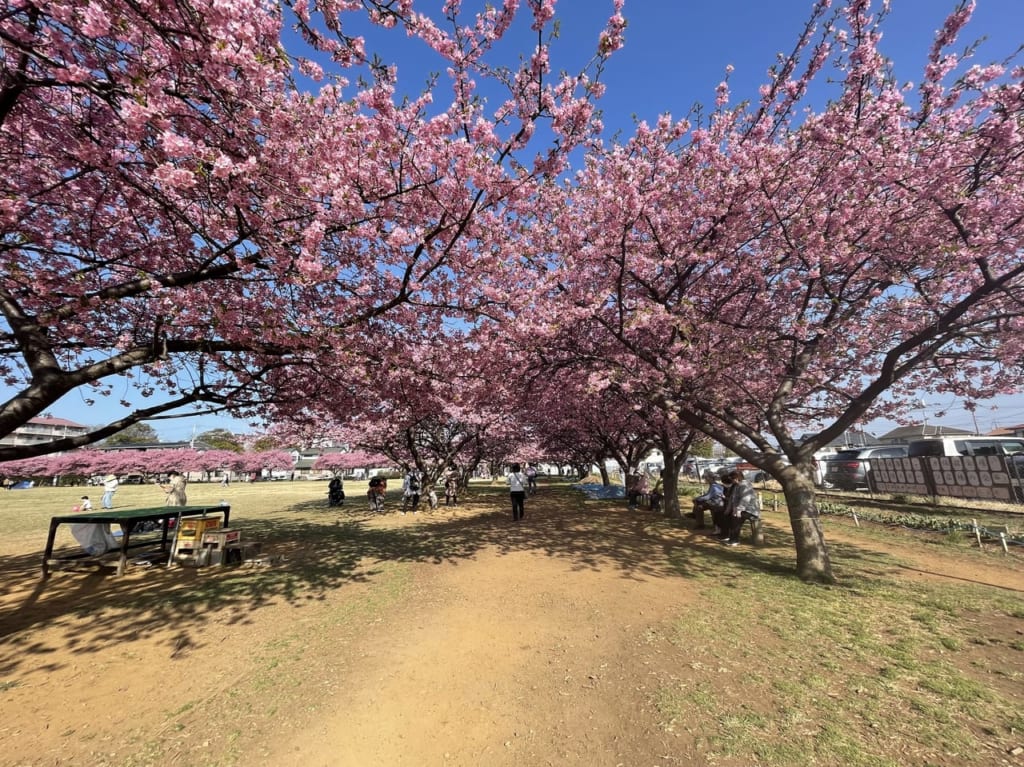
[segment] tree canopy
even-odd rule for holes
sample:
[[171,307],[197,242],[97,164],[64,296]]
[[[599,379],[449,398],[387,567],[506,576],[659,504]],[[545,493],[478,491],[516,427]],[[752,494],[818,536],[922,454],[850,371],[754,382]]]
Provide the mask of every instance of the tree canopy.
[[153,444],[159,443],[160,439],[158,433],[150,424],[141,422],[134,423],[104,440],[104,445],[108,446],[123,445],[146,443]]
[[[9,431],[75,388],[106,394],[125,376],[153,403],[83,436],[38,446],[0,449],[0,460],[85,445],[156,414],[192,405],[270,418],[280,435],[338,434],[348,444],[431,473],[451,461],[510,460],[547,452],[585,461],[614,453],[628,466],[647,444],[660,446],[670,466],[703,434],[776,477],[785,492],[802,578],[827,581],[833,577],[810,482],[812,453],[860,421],[908,411],[921,390],[951,392],[969,401],[1019,389],[1024,373],[1024,69],[1016,59],[977,65],[961,42],[974,6],[960,1],[939,31],[915,86],[899,79],[882,46],[888,4],[817,2],[792,54],[777,61],[756,99],[736,103],[726,77],[709,109],[638,125],[630,136],[606,142],[595,114],[601,68],[623,41],[622,1],[615,0],[594,56],[571,75],[551,72],[554,0],[528,2],[532,48],[512,67],[499,54],[499,41],[515,27],[516,1],[470,13],[450,2],[435,16],[413,12],[413,2],[285,3],[274,12],[257,3],[127,4],[106,0],[83,7],[20,5],[2,20],[5,77],[0,86],[0,153],[9,169],[1,191],[0,371],[18,393],[0,406],[0,431]],[[372,56],[350,22],[357,16],[429,49],[446,69],[417,99],[400,97],[395,66]],[[298,49],[284,32],[287,24],[303,34]]]
[[[593,74],[620,43],[615,17],[576,76],[552,74],[546,53],[553,24],[550,2],[530,2],[535,53],[511,69],[489,57],[515,20],[517,3],[482,10],[468,26],[453,3],[436,19],[391,2],[284,4],[276,8],[257,2],[126,3],[104,0],[84,6],[21,3],[0,19],[4,74],[0,87],[0,155],[6,168],[1,193],[0,374],[17,392],[0,406],[0,432],[7,433],[72,390],[85,390],[87,400],[112,394],[125,378],[151,406],[126,410],[123,417],[83,435],[44,445],[0,450],[3,459],[85,445],[159,413],[190,407],[258,416],[269,400],[280,406],[306,393],[295,382],[324,375],[372,350],[380,337],[404,328],[436,333],[447,318],[473,318],[492,302],[485,275],[503,268],[503,247],[528,220],[534,184],[564,169],[567,155],[592,133]],[[437,84],[412,101],[397,94],[395,68],[381,63],[348,28],[360,18],[428,48],[449,74],[450,95]],[[505,92],[492,108],[477,92],[486,83]],[[543,141],[533,139],[537,122],[544,121]]]

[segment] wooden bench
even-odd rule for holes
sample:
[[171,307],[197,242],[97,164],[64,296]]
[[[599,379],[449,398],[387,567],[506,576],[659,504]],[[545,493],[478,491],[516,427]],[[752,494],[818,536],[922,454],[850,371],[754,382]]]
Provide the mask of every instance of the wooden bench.
[[[763,523],[762,518],[760,516],[748,518],[746,521],[749,525],[751,536],[751,542],[755,545],[763,545],[765,540]],[[693,517],[695,521],[695,529],[702,529],[706,527],[705,522],[705,509],[702,508],[697,510]]]

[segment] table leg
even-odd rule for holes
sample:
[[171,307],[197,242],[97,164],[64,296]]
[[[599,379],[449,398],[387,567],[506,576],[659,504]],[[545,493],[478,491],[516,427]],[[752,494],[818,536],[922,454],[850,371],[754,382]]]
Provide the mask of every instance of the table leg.
[[131,530],[134,526],[134,522],[119,522],[122,532],[122,537],[119,561],[117,571],[118,576],[123,575],[126,569],[127,561],[127,551],[129,544]]
[[165,516],[162,520],[162,528],[161,551],[166,551],[168,542],[170,518]]
[[42,566],[42,576],[44,579],[49,577],[49,561],[52,555],[54,545],[56,529],[59,525],[59,521],[51,520],[46,546],[44,552]]

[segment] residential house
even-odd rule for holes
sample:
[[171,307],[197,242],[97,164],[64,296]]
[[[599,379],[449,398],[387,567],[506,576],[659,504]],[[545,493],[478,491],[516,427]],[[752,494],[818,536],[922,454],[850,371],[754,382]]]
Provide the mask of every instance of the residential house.
[[79,436],[88,433],[89,427],[64,419],[45,416],[32,418],[25,424],[16,428],[10,433],[0,437],[0,446],[24,446],[50,442],[67,437]]
[[986,436],[999,436],[1024,437],[1024,424],[1019,424],[1014,426],[999,427],[989,432]]
[[935,424],[919,424],[917,425],[896,428],[878,438],[880,443],[891,445],[904,445],[916,440],[928,437],[974,435],[976,432]]

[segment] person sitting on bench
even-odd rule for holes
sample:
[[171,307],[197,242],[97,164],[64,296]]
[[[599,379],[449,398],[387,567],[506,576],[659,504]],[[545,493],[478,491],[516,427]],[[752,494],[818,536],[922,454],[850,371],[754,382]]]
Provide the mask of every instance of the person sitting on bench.
[[692,511],[687,516],[696,520],[696,529],[704,529],[704,511],[710,511],[712,520],[716,533],[726,532],[720,525],[720,517],[725,507],[726,501],[725,489],[721,483],[713,480],[708,490],[703,494],[694,498]]
[[729,493],[724,514],[724,520],[728,527],[728,533],[718,537],[728,546],[738,546],[743,524],[749,520],[760,518],[760,501],[757,493],[741,471],[735,470],[722,480],[730,483],[732,487]]

